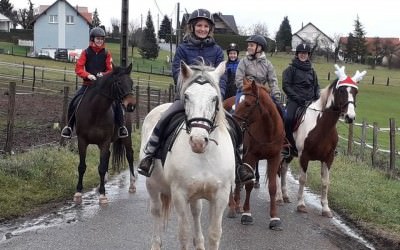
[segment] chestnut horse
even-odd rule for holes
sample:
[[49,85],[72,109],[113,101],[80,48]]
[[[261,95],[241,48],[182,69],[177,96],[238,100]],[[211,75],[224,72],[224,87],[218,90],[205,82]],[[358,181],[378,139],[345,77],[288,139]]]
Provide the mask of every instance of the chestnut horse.
[[[281,230],[281,222],[278,216],[276,197],[277,186],[276,185],[277,176],[280,165],[281,157],[280,153],[284,143],[285,136],[283,122],[278,110],[270,95],[266,87],[245,78],[243,84],[243,94],[238,103],[233,116],[239,123],[244,133],[243,154],[243,162],[249,164],[254,170],[259,160],[266,159],[268,163],[267,172],[268,186],[270,198],[270,221],[269,228],[273,230]],[[241,221],[243,225],[253,224],[253,219],[250,209],[250,195],[255,183],[249,183],[245,185],[246,194]],[[233,196],[230,200],[230,206],[229,217],[235,217],[237,212],[240,212],[240,185],[236,185]],[[227,100],[225,107],[228,106],[229,100]]]
[[[307,213],[304,198],[304,188],[307,178],[307,170],[309,161],[317,160],[321,162],[321,178],[322,190],[321,194],[322,216],[330,218],[333,216],[328,204],[329,172],[334,159],[338,138],[336,123],[342,115],[347,123],[352,123],[356,115],[355,110],[356,96],[358,92],[358,83],[366,73],[366,70],[359,74],[359,71],[351,78],[345,74],[345,68],[335,65],[336,70],[335,72],[338,78],[328,86],[321,90],[320,98],[309,105],[301,118],[301,122],[298,128],[293,133],[298,152],[299,162],[301,167],[299,179],[299,185],[297,211]],[[289,202],[286,185],[286,173],[288,168],[288,164],[293,160],[293,155],[282,161],[281,180],[281,190],[278,190],[278,200]]]

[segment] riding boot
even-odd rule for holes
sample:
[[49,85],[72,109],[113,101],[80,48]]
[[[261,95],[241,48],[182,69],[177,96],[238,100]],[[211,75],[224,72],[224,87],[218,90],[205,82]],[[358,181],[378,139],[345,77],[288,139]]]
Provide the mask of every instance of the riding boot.
[[61,136],[64,138],[71,139],[72,137],[73,126],[75,122],[75,116],[74,114],[75,108],[72,100],[69,104],[67,116],[67,125],[63,128],[61,132]]
[[119,126],[118,131],[118,137],[121,138],[125,138],[129,136],[129,133],[125,125],[124,124],[124,114],[122,106],[122,104],[118,102],[114,102],[115,108],[114,107],[115,112],[115,117]]
[[242,163],[242,161],[240,157],[240,152],[239,154],[238,150],[235,150],[235,158],[236,176],[235,174],[236,179],[235,182],[238,183],[244,184],[255,181],[255,176],[253,168],[248,164],[246,163]]

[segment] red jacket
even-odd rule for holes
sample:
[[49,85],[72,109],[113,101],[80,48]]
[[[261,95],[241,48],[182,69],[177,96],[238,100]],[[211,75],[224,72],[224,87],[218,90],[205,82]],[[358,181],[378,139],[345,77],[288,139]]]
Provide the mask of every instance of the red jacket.
[[[85,66],[87,62],[87,49],[84,49],[86,50],[83,50],[80,56],[80,57],[76,63],[75,70],[76,74],[84,80],[83,85],[90,85],[91,81],[87,78],[91,73],[87,71]],[[105,71],[101,73],[106,74],[111,73],[112,69],[112,58],[111,54],[109,50],[106,50]],[[100,52],[101,50],[105,49],[105,46],[98,47],[92,42],[90,42],[88,49],[91,48],[96,54]]]

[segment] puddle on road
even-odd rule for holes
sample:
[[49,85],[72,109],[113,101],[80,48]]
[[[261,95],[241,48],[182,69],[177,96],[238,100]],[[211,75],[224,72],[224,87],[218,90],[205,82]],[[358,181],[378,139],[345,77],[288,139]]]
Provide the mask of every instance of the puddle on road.
[[[0,224],[0,243],[6,240],[20,235],[25,232],[38,230],[65,224],[75,223],[81,221],[87,220],[97,214],[102,207],[99,206],[97,188],[83,194],[83,205],[75,205],[72,201],[67,204],[53,213],[47,214],[31,220],[23,221],[23,219],[7,223]],[[111,180],[106,184],[107,195],[110,204],[114,200],[126,198],[129,196],[128,190],[129,182],[129,172],[125,171]],[[345,234],[358,241],[369,249],[374,250],[375,248],[362,237],[344,223],[342,219],[336,215],[332,219],[332,223]],[[305,199],[306,203],[320,210],[320,198],[305,188]],[[297,193],[298,182],[288,169],[288,186],[292,187],[293,191]],[[140,181],[136,182],[137,191],[136,195],[139,193],[145,193],[144,179],[140,177]]]
[[[72,200],[58,210],[31,220],[18,219],[14,221],[0,224],[0,243],[6,240],[20,235],[26,232],[38,230],[65,224],[75,223],[79,221],[83,221],[89,219],[98,213],[98,211],[102,209],[98,202],[99,195],[96,188],[95,188],[89,192],[84,193],[82,196],[82,205],[76,205]],[[129,172],[125,171],[116,177],[111,178],[111,180],[107,182],[105,186],[109,203],[110,203],[114,200],[124,198],[129,195],[128,191],[129,181]],[[127,191],[122,193],[121,190]]]

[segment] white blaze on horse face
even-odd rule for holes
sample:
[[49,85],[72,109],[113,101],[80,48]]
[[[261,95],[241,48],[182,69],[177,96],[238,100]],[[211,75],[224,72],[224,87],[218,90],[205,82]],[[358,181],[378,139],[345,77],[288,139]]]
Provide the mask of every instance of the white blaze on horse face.
[[[189,120],[197,118],[205,119],[213,122],[216,110],[216,102],[218,99],[218,94],[215,88],[209,84],[202,84],[202,85],[193,83],[195,84],[190,85],[185,92],[185,110],[188,121]],[[209,133],[206,128],[210,128],[210,124],[204,121],[194,121],[193,123],[201,125],[200,127],[195,126],[191,128],[190,133],[190,139],[189,143],[192,148],[192,151],[196,153],[204,153],[208,142]]]
[[348,98],[347,112],[344,115],[346,119],[354,120],[356,116],[355,108],[354,104],[355,102],[353,94],[351,92],[352,88],[350,87],[346,87],[347,94]]

